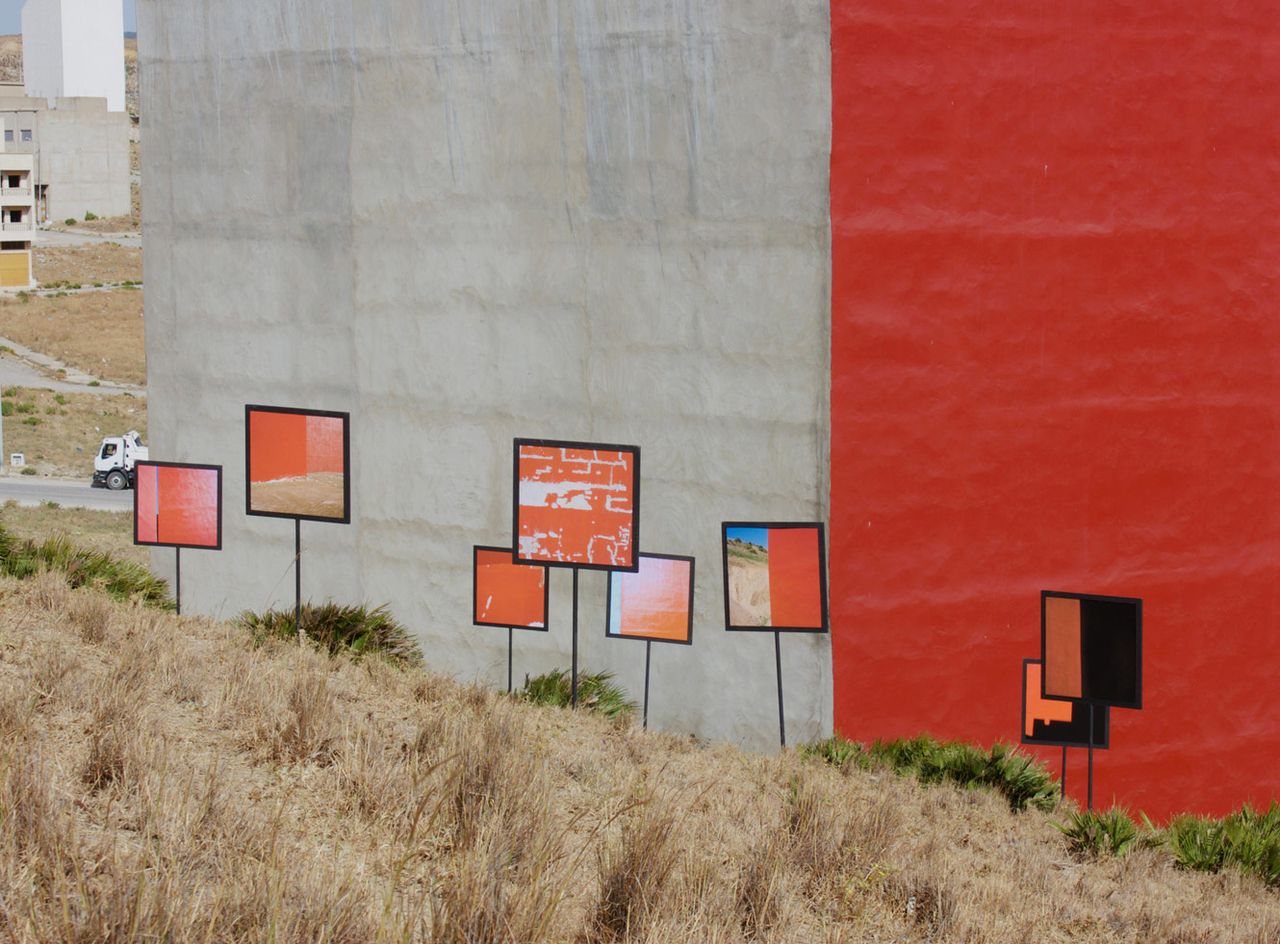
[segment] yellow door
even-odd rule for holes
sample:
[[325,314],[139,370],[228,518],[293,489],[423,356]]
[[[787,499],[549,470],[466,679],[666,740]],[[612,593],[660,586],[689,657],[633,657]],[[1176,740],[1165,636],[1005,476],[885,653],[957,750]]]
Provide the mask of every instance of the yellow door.
[[0,253],[0,287],[27,287],[30,282],[30,254],[26,251],[12,251]]

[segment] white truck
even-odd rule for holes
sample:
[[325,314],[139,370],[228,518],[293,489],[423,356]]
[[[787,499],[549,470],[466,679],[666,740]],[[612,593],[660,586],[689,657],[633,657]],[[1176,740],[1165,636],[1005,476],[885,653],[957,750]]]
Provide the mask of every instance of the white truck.
[[137,431],[129,431],[122,436],[104,438],[94,461],[93,487],[103,487],[113,490],[119,490],[134,487],[136,478],[135,471],[136,462],[149,459],[149,450],[142,442],[140,435]]

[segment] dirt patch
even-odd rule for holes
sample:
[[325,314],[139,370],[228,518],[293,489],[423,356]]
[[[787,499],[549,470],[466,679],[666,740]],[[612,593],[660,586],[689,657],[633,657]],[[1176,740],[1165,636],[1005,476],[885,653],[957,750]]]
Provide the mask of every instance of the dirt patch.
[[33,252],[33,268],[36,280],[44,286],[52,283],[76,285],[87,287],[130,281],[141,281],[143,274],[142,250],[109,243],[77,247],[55,248],[36,248]]
[[5,389],[2,401],[7,414],[4,418],[4,447],[6,454],[17,452],[24,453],[28,465],[35,473],[81,479],[88,485],[93,473],[93,460],[103,437],[137,429],[145,438],[147,421],[147,400],[129,395],[62,394],[40,389],[12,387]]
[[344,515],[344,476],[337,473],[313,473],[307,476],[251,484],[251,506],[254,511],[305,516],[314,516],[341,519]]
[[730,621],[732,626],[769,626],[771,611],[770,591],[767,558],[764,562],[735,556],[731,552],[728,562]]
[[146,384],[145,348],[143,318],[143,294],[138,289],[44,297],[38,296],[0,297],[0,334],[32,349],[107,381],[140,385]]
[[60,507],[47,503],[39,507],[25,507],[11,501],[0,507],[0,525],[18,538],[40,541],[57,536],[66,536],[79,546],[112,554],[120,558],[147,565],[150,559],[150,550],[133,544],[132,517],[130,512],[112,512]]

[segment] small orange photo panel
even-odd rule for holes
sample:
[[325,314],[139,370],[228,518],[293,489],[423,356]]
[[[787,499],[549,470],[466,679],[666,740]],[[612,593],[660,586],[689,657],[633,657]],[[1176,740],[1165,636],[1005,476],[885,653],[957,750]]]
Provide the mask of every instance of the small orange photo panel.
[[651,554],[639,554],[639,569],[635,572],[616,572],[610,575],[607,596],[606,618],[607,636],[615,638],[626,638],[691,645],[693,625],[694,563],[693,557]]
[[638,566],[638,547],[640,459],[639,447],[543,440],[516,439],[514,445],[513,531],[516,541],[515,556],[518,561],[584,569],[635,571]]
[[548,609],[549,587],[548,574],[545,566],[516,563],[510,548],[476,546],[473,550],[473,624],[478,625],[544,631],[548,629]]
[[246,512],[250,515],[346,523],[350,522],[349,435],[349,413],[248,405],[246,409]]
[[1092,748],[1107,749],[1109,745],[1109,707],[1104,705],[1094,706],[1092,713],[1089,705],[1078,701],[1042,697],[1042,661],[1028,659],[1023,661],[1023,720],[1021,743],[1030,745],[1074,747],[1090,747],[1090,717],[1093,719]]
[[222,466],[156,462],[139,462],[136,467],[136,480],[134,494],[134,543],[138,545],[221,550]]
[[727,630],[754,630],[825,633],[828,629],[828,611],[825,563],[825,529],[821,523],[761,523],[727,522],[722,525],[722,545],[725,582],[725,624]]

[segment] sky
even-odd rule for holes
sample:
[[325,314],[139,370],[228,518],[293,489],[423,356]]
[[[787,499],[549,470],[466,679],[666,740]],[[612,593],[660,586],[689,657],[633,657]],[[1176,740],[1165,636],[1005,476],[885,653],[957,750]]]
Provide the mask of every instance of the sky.
[[[0,0],[0,35],[9,35],[21,33],[21,9],[23,5],[23,0]],[[131,32],[136,30],[136,0],[124,0],[125,32]]]

